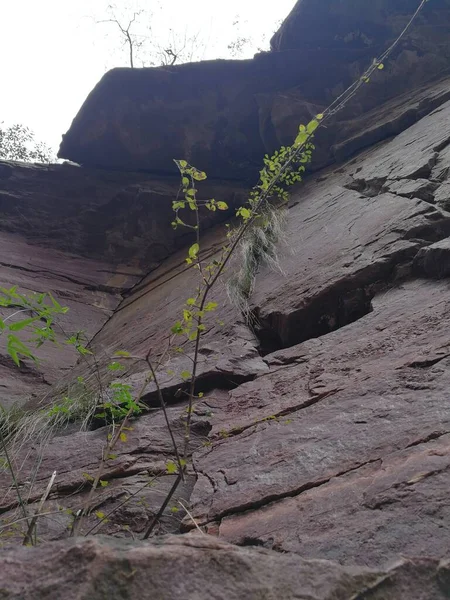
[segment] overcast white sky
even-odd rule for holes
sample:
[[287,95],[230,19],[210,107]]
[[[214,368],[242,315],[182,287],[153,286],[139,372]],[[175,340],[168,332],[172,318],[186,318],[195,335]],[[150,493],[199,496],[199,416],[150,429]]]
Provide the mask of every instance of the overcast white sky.
[[[127,66],[127,53],[123,51],[120,32],[113,23],[96,24],[96,20],[108,19],[107,6],[114,0],[0,0],[0,124],[22,123],[35,131],[37,139],[44,141],[57,150],[62,135],[66,130],[89,92],[108,69],[117,66]],[[165,47],[168,39],[184,46],[184,38],[188,40],[185,51],[193,47],[196,59],[225,58],[231,56],[227,45],[241,37],[252,38],[244,47],[242,58],[252,57],[259,46],[267,47],[272,33],[295,4],[295,0],[278,0],[274,2],[254,0],[139,0],[116,0],[116,15],[125,21],[137,7],[147,11],[139,16],[139,21],[134,30],[145,44],[137,61],[158,59],[157,47]]]

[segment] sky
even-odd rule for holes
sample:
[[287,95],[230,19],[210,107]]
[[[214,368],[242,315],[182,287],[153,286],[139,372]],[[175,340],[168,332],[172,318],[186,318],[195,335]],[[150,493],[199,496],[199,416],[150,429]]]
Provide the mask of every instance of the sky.
[[[116,0],[113,10],[107,8],[115,0],[0,0],[0,124],[8,125],[20,123],[29,127],[35,132],[37,140],[45,142],[57,152],[62,134],[66,132],[87,95],[108,69],[115,67],[129,66],[129,56],[117,23],[107,21],[114,18],[126,27],[136,11],[136,19],[130,30],[141,45],[136,51],[135,66],[158,64],[167,45],[183,53],[185,60],[201,60],[217,58],[250,58],[259,48],[268,49],[270,37],[295,4],[295,0],[278,0],[274,2],[263,2],[255,0],[228,0],[221,2],[205,0]],[[246,38],[240,50],[227,47]]]

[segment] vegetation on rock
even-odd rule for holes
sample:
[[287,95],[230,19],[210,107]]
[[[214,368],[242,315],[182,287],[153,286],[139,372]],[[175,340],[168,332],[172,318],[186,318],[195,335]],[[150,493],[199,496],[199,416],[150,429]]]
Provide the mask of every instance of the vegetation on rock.
[[[185,259],[187,267],[197,271],[199,285],[188,296],[177,320],[172,326],[167,347],[156,361],[149,350],[145,358],[149,371],[135,396],[130,387],[119,379],[106,386],[99,379],[98,392],[93,402],[87,402],[89,414],[110,425],[100,463],[94,472],[85,474],[90,488],[82,507],[73,517],[71,534],[88,534],[84,527],[85,518],[95,509],[94,497],[98,489],[109,485],[104,478],[105,465],[116,460],[115,450],[118,445],[127,443],[127,432],[131,426],[131,419],[146,409],[141,400],[147,387],[152,382],[156,387],[159,404],[164,416],[176,460],[166,461],[166,473],[176,475],[174,482],[155,514],[148,521],[143,538],[149,537],[169,504],[179,484],[187,477],[194,402],[203,395],[198,389],[198,370],[202,339],[209,320],[219,306],[211,297],[212,291],[239,251],[242,257],[242,267],[231,277],[229,285],[230,295],[250,322],[250,317],[247,303],[252,291],[255,277],[262,263],[277,266],[276,245],[282,233],[283,207],[287,203],[289,187],[301,181],[314,150],[313,140],[317,130],[343,109],[360,88],[368,83],[376,71],[384,69],[384,63],[404,36],[427,1],[423,0],[398,39],[341,95],[327,108],[308,122],[299,126],[297,135],[291,146],[284,146],[272,155],[264,157],[259,181],[252,191],[246,204],[237,208],[234,225],[227,225],[226,241],[218,253],[211,257],[205,256],[201,245],[200,214],[204,211],[226,211],[227,203],[214,198],[200,201],[197,194],[199,183],[207,178],[205,173],[183,160],[175,160],[181,176],[180,196],[173,202],[174,219],[172,225],[189,229],[195,239],[188,249]],[[25,358],[36,360],[32,346],[38,347],[45,342],[56,343],[54,332],[54,316],[68,311],[49,294],[25,296],[12,289],[2,289],[1,306],[16,311],[0,321],[0,328],[7,339],[7,352],[17,366]],[[183,443],[179,445],[172,430],[159,380],[161,373],[165,368],[165,360],[172,352],[187,356],[193,367],[178,374],[187,385],[181,391],[186,400]],[[9,469],[20,507],[27,525],[24,537],[25,544],[35,544],[39,513],[53,485],[54,477],[50,481],[37,513],[31,516],[21,492],[10,451],[14,446],[14,432],[6,416],[0,438],[4,453],[4,468]],[[80,404],[66,396],[61,404],[56,403],[42,415],[50,423],[56,418],[57,423],[79,416]],[[124,362],[133,356],[124,348],[112,357],[108,369],[119,376]],[[74,346],[82,358],[90,354],[89,345],[85,344],[80,332],[67,336],[66,343]],[[108,516],[97,512],[100,525]],[[30,337],[23,340],[16,334],[19,330]],[[16,423],[16,432],[23,435],[23,427]],[[27,318],[12,321],[20,313]]]

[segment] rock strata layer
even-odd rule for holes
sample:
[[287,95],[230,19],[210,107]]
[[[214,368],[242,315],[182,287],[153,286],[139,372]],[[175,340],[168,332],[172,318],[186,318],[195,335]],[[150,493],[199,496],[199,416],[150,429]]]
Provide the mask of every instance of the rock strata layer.
[[238,548],[205,536],[185,536],[184,538],[168,537],[151,544],[133,543],[103,538],[78,539],[50,544],[41,549],[18,549],[0,559],[0,587],[4,600],[58,600],[63,597],[67,600],[91,600],[147,597],[150,589],[152,597],[179,600],[279,600],[304,600],[332,598],[338,600],[353,598],[409,600],[416,598],[423,600],[443,600],[448,597],[450,575],[448,562],[422,559],[403,559],[384,569],[353,568],[326,561],[304,560],[293,554],[280,554],[253,548]]

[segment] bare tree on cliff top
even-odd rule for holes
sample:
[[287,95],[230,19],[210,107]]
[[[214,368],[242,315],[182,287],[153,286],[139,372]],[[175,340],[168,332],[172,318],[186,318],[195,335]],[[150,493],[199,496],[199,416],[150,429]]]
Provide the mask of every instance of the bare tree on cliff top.
[[[106,8],[99,8],[94,18],[96,23],[104,27],[105,35],[113,37],[113,53],[117,49],[122,53],[121,60],[130,67],[167,66],[217,57],[237,59],[247,57],[253,52],[260,52],[269,47],[270,30],[259,34],[255,32],[250,19],[235,14],[230,21],[224,22],[217,16],[215,28],[213,16],[208,20],[199,21],[196,17],[188,19],[179,19],[173,5],[164,4],[160,1],[152,3],[151,9],[141,0],[127,0],[108,4]],[[231,34],[229,40],[220,35],[230,27]],[[279,26],[279,20],[271,25],[272,34]]]
[[172,27],[161,34],[161,27],[157,25],[163,9],[162,3],[158,4],[157,9],[150,11],[141,7],[142,3],[137,0],[129,0],[125,5],[109,4],[107,8],[107,19],[96,19],[97,24],[111,24],[119,35],[127,56],[127,62],[130,67],[165,66],[201,59],[207,42],[201,39],[200,32],[190,31],[186,25],[184,32],[176,32]]

